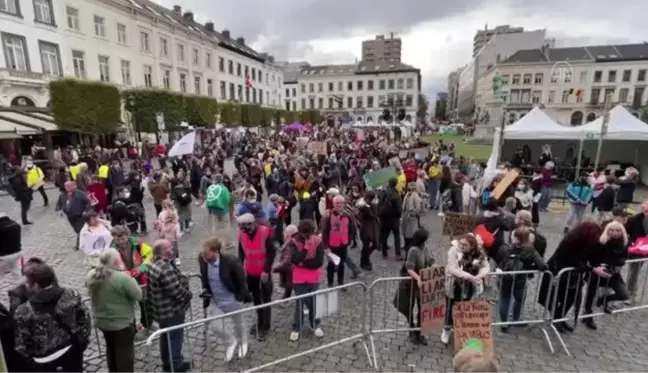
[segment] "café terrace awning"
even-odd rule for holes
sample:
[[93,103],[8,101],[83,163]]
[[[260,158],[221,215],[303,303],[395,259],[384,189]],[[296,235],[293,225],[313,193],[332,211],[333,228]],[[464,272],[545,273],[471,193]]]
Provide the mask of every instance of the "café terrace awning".
[[20,138],[25,135],[40,135],[42,132],[36,129],[26,126],[15,123],[11,121],[0,119],[0,139],[13,139]]
[[42,113],[33,112],[27,113],[15,110],[0,110],[0,120],[4,120],[28,127],[40,129],[41,132],[46,132],[59,131],[58,126],[54,123],[53,118],[49,115]]

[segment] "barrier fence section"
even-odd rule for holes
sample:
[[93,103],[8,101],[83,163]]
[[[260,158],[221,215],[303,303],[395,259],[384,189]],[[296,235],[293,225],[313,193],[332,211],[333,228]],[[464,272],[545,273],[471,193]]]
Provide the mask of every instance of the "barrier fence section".
[[[628,260],[624,266],[620,268],[607,267],[602,277],[596,274],[593,269],[564,268],[556,276],[555,280],[543,290],[551,300],[550,326],[566,354],[571,357],[570,351],[560,333],[565,330],[577,329],[579,320],[584,321],[608,314],[618,314],[641,310],[648,308],[648,300],[645,295],[648,282],[648,266],[645,265],[648,258]],[[595,306],[601,310],[594,311]],[[613,306],[608,303],[615,302]]]
[[[105,357],[105,343],[102,337],[102,333],[98,328],[94,319],[94,313],[92,310],[91,298],[86,297],[82,300],[92,315],[92,327],[95,343],[97,347],[97,353],[86,356],[86,360],[92,359],[96,359]],[[139,310],[135,311],[139,313],[136,317],[141,319],[141,324],[145,328],[144,332],[148,331],[151,332],[154,325],[151,318],[148,314],[149,311],[147,305],[147,286],[141,286],[143,299],[138,306]],[[191,288],[192,283],[196,283],[201,284],[200,275],[198,274],[188,274],[187,277]],[[195,320],[196,317],[192,306],[188,310],[189,320]],[[136,348],[143,346],[147,340],[142,339],[134,343]],[[192,300],[200,299],[198,291],[192,291],[193,295]],[[201,317],[207,318],[206,310]]]
[[[367,286],[359,281],[334,287],[315,291],[250,307],[243,308],[235,311],[208,317],[155,331],[146,341],[148,361],[147,370],[156,370],[155,353],[152,352],[156,347],[153,342],[159,339],[159,349],[168,351],[168,361],[174,361],[174,356],[180,349],[172,345],[172,341],[178,339],[178,333],[190,329],[201,329],[205,332],[204,347],[216,354],[220,353],[220,349],[209,342],[213,333],[222,342],[220,347],[229,344],[233,335],[237,335],[238,344],[237,349],[240,353],[243,343],[247,351],[247,358],[239,360],[238,364],[251,363],[251,366],[241,366],[235,370],[247,372],[266,370],[270,367],[343,344],[361,342],[366,357],[370,360],[370,353],[365,339],[366,335],[367,302],[366,301]],[[297,348],[295,353],[282,357],[262,355],[262,348],[273,348],[267,345],[261,346],[262,342],[246,338],[249,330],[245,325],[253,324],[251,334],[256,335],[261,332],[256,319],[268,312],[287,307],[293,310],[291,320],[275,320],[271,323],[273,327],[286,321],[288,325],[280,325],[287,338],[289,330],[301,332],[298,340],[285,343],[294,343]],[[353,300],[353,305],[359,305],[361,309],[354,308],[345,313],[339,296],[340,292],[359,292],[362,301]],[[189,345],[192,367],[199,370],[233,370],[226,362],[222,367],[214,366],[218,360],[214,360],[207,366],[196,366],[192,352],[193,348]],[[312,337],[306,331],[314,332],[319,327],[324,331],[324,335],[316,335]],[[176,355],[176,362],[185,359]],[[177,368],[170,364],[171,371]],[[220,328],[215,330],[216,324],[220,324]],[[233,328],[233,334],[227,330]],[[228,329],[227,324],[233,324]],[[184,339],[190,341],[192,337]]]
[[[540,291],[540,285],[544,280],[550,283],[554,280],[551,272],[527,271],[517,271],[501,272],[490,272],[484,281],[485,287],[481,294],[474,285],[463,282],[457,282],[454,291],[454,299],[449,299],[446,293],[446,311],[445,324],[447,329],[452,330],[449,314],[455,302],[471,300],[490,300],[493,318],[491,323],[493,327],[508,328],[514,326],[521,326],[538,328],[552,353],[554,349],[548,331],[550,324],[548,297],[543,304],[535,302]],[[381,335],[386,338],[383,342],[387,347],[390,343],[388,334],[404,332],[420,332],[420,295],[418,287],[410,277],[389,277],[375,280],[369,287],[367,302],[369,306],[368,340],[371,352],[371,364],[377,371],[379,367],[378,356],[382,354],[376,349],[376,341]],[[405,317],[394,307],[400,304],[404,297],[408,298],[409,314]],[[525,302],[529,298],[534,301]],[[513,317],[508,317],[511,312]]]

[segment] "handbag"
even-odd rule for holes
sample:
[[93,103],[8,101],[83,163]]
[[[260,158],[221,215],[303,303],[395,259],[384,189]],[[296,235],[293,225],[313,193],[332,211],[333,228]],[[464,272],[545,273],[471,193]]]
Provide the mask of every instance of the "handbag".
[[484,224],[480,224],[475,228],[474,232],[475,234],[480,236],[482,240],[484,248],[488,248],[492,246],[494,244],[495,240],[495,234],[497,233],[498,229],[491,233],[486,227]]
[[648,236],[643,236],[645,237],[640,237],[635,240],[628,248],[628,253],[633,256],[646,257],[648,256]]

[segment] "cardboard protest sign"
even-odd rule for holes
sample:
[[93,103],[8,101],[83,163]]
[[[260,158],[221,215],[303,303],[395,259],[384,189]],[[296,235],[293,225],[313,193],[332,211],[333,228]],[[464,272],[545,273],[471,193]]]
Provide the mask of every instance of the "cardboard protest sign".
[[328,155],[327,150],[327,143],[324,141],[311,141],[308,145],[308,150],[313,153],[315,154]]
[[501,180],[492,192],[492,196],[498,200],[502,195],[519,176],[519,172],[512,170],[507,173]]
[[366,173],[363,177],[367,190],[374,190],[387,185],[390,179],[396,178],[396,170],[392,167],[388,167]]
[[420,292],[421,324],[421,333],[424,335],[429,335],[437,333],[443,329],[445,323],[446,307],[445,279],[445,266],[433,266],[421,270],[420,275],[421,279]]
[[306,149],[306,148],[308,145],[310,140],[309,137],[297,137],[296,142],[297,148],[301,150]]
[[493,337],[491,321],[491,309],[488,301],[473,301],[457,302],[453,308],[455,350],[459,351],[469,339],[473,339],[478,340],[482,343],[485,356],[493,356],[494,352]]
[[442,230],[442,234],[446,236],[455,237],[470,233],[474,231],[476,223],[475,222],[475,216],[468,214],[457,213],[451,212],[447,212],[444,217]]

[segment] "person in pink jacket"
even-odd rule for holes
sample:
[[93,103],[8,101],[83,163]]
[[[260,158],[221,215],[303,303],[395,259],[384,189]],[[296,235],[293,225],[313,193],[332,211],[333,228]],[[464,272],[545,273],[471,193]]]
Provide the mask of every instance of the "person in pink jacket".
[[[317,291],[321,278],[321,267],[323,266],[325,254],[325,248],[320,237],[315,235],[316,228],[312,220],[305,219],[300,221],[298,225],[298,233],[291,238],[286,247],[286,250],[290,250],[290,258],[292,265],[292,285],[296,296],[299,296]],[[292,332],[290,335],[290,341],[298,341],[303,323],[303,306],[305,304],[309,312],[309,321],[314,333],[318,338],[323,337],[323,332],[319,326],[319,320],[316,321],[315,296],[297,299],[294,315]]]

